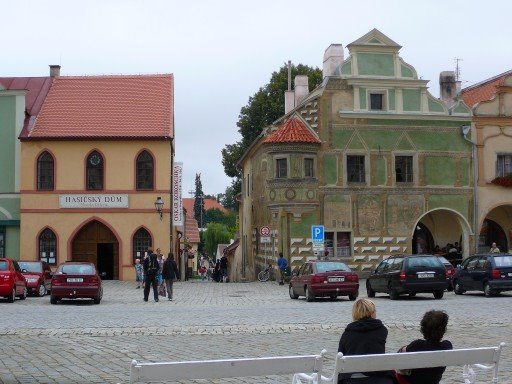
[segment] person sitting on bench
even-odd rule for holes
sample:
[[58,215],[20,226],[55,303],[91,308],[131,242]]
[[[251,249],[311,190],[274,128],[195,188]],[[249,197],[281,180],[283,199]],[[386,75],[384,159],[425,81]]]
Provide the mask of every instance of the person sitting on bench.
[[[447,313],[443,311],[431,310],[425,313],[421,321],[421,332],[424,338],[415,340],[408,345],[401,348],[398,352],[418,352],[425,351],[448,350],[453,349],[452,343],[447,340],[442,340],[446,330],[449,318]],[[399,384],[439,384],[446,367],[434,367],[432,368],[419,368],[397,373],[397,379]]]
[[[348,324],[340,339],[338,351],[348,356],[353,355],[381,354],[385,354],[385,346],[388,333],[387,329],[380,320],[376,318],[376,308],[374,303],[370,300],[363,298],[356,300],[352,309],[353,322]],[[340,373],[338,376],[338,384],[394,384],[393,372],[389,371],[377,371],[364,373],[366,372],[348,374]]]

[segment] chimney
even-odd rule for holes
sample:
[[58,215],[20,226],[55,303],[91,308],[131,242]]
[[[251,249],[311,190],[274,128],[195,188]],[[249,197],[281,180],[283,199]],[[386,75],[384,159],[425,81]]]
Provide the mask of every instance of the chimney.
[[295,85],[294,89],[295,93],[295,107],[299,105],[307,96],[309,93],[308,80],[308,76],[302,75],[297,75],[294,80],[294,85]]
[[323,59],[323,78],[330,76],[335,76],[337,68],[343,63],[344,57],[343,47],[342,44],[331,44],[325,51]]
[[454,71],[444,71],[440,73],[439,81],[440,89],[440,97],[443,102],[449,107],[454,105],[460,91],[461,83],[460,81],[457,81],[456,76]]
[[50,69],[50,77],[56,77],[60,76],[60,72],[61,66],[59,65],[49,65]]

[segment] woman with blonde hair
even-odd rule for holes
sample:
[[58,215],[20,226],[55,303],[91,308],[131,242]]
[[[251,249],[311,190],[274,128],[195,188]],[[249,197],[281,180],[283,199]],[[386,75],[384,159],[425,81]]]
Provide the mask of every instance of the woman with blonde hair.
[[[346,355],[384,354],[388,330],[376,316],[376,308],[374,303],[370,299],[361,298],[354,302],[352,313],[353,322],[347,325],[340,339],[338,351]],[[338,384],[391,384],[395,382],[393,372],[383,371],[365,372],[350,374],[340,374],[338,378]]]

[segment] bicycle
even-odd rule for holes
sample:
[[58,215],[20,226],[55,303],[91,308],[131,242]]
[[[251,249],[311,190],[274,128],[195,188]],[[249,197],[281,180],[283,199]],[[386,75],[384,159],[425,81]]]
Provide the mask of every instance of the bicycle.
[[269,265],[263,270],[259,272],[257,277],[260,282],[265,282],[269,280],[272,275],[273,277],[274,271],[271,264],[267,264]]

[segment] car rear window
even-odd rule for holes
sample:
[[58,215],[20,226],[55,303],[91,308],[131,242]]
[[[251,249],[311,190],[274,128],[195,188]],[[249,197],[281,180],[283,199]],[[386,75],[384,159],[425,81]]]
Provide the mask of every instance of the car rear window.
[[322,273],[322,272],[337,271],[350,271],[349,267],[345,264],[341,262],[317,262],[316,265],[317,272]]
[[8,263],[5,261],[0,261],[0,269],[1,271],[5,271],[8,270]]
[[28,272],[35,272],[39,273],[42,272],[42,268],[41,263],[37,262],[18,262],[20,269],[24,269]]
[[95,270],[93,266],[89,265],[63,265],[58,272],[58,273],[65,274],[76,274],[81,275],[79,274],[86,275],[95,274]]
[[505,255],[501,256],[494,256],[496,267],[512,267],[512,256],[508,255]]
[[440,260],[436,257],[412,257],[414,258],[409,258],[408,262],[408,266],[411,268],[434,267],[443,267],[444,269],[444,266]]
[[446,264],[451,264],[447,259],[441,256],[437,256],[442,263],[448,265]]

